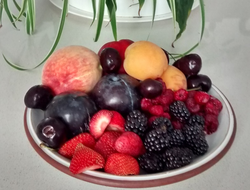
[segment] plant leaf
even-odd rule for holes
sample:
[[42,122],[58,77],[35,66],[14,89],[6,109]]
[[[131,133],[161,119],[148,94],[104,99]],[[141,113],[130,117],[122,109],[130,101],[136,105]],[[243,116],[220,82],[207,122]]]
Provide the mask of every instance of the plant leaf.
[[2,2],[1,2],[6,13],[13,26],[17,29],[17,27],[15,23],[15,21],[9,8],[8,4],[8,0],[2,0]]
[[2,0],[0,0],[0,29],[2,26],[2,17],[3,9],[3,5]]
[[26,6],[27,10],[26,23],[26,30],[28,34],[32,34],[34,32],[35,28],[35,14],[36,16],[35,11],[35,0],[27,0],[27,8]]
[[96,34],[94,40],[95,42],[98,41],[100,34],[104,18],[104,14],[105,8],[106,0],[100,0],[99,3],[98,12],[97,25]]
[[92,0],[93,16],[93,18],[90,26],[92,26],[96,18],[96,0]]
[[20,16],[24,16],[25,15],[26,17],[25,11],[27,7],[27,1],[29,0],[23,0],[22,3],[21,8],[15,0],[13,0],[14,3],[16,7],[19,11],[19,15],[14,19],[17,20],[18,20],[22,17]]
[[11,62],[3,55],[3,57],[8,64],[12,67],[18,70],[24,71],[31,70],[32,70],[38,67],[44,63],[54,51],[56,48],[61,37],[65,22],[68,11],[68,0],[63,0],[63,6],[60,21],[58,30],[56,36],[55,41],[53,43],[51,48],[48,53],[45,57],[39,64],[34,67],[29,69],[30,68],[25,68],[20,66],[16,64]]
[[116,17],[116,11],[117,9],[116,0],[106,0],[106,7],[107,5],[110,20],[112,31],[115,41],[117,41],[117,32]]
[[145,2],[145,0],[138,0],[139,4],[138,16],[140,16],[140,12]]

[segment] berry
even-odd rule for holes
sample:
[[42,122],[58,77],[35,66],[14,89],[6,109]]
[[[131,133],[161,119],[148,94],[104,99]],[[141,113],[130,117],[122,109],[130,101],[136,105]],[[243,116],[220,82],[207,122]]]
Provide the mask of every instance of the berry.
[[190,112],[189,111],[184,103],[185,102],[178,101],[174,101],[174,102],[170,104],[169,109],[171,115],[178,120],[182,122],[184,122],[188,120],[190,116]]
[[95,140],[93,136],[86,132],[84,133],[82,133],[74,137],[66,142],[59,148],[58,152],[63,156],[68,158],[72,158],[76,148],[79,143],[80,143],[90,148],[94,148],[95,144],[96,144]]
[[136,159],[133,157],[129,155],[121,153],[113,153],[107,158],[106,163],[104,169],[105,172],[108,173],[121,176],[136,175],[138,175],[140,171],[140,168],[138,163]]
[[165,165],[162,159],[161,155],[160,155],[153,153],[146,153],[138,157],[138,160],[139,164],[142,169],[149,173],[153,173],[160,172],[164,170]]
[[127,131],[131,131],[137,134],[141,137],[143,137],[147,128],[148,120],[145,114],[138,110],[133,110],[135,111],[130,112],[127,117],[126,119],[125,126],[125,130]]
[[145,111],[149,110],[152,105],[153,105],[151,99],[146,98],[142,98],[140,104],[141,105],[141,109]]
[[187,148],[174,147],[170,149],[167,149],[163,154],[163,160],[166,165],[167,170],[170,170],[182,167],[191,163],[194,157],[193,154],[192,150],[191,150]]
[[189,111],[194,114],[194,113],[198,113],[201,109],[201,106],[197,103],[193,97],[188,97],[185,103]]
[[176,129],[182,129],[184,124],[181,122],[177,120],[172,120],[171,122],[175,130]]
[[115,148],[115,143],[118,138],[122,133],[117,131],[105,131],[102,136],[98,139],[94,148],[94,150],[101,154],[106,160],[107,158],[107,157],[113,153],[115,153],[117,152]]
[[223,107],[222,103],[216,98],[214,97],[210,97],[210,99],[206,105],[205,106],[205,112],[211,114],[217,115],[218,116],[221,111]]
[[115,111],[111,111],[112,113],[112,117],[110,123],[109,123],[107,128],[105,129],[107,130],[111,130],[123,132],[125,131],[125,120],[121,114],[119,112]]
[[196,114],[194,115],[192,115],[189,120],[188,123],[191,125],[195,124],[196,123],[197,123],[202,126],[204,126],[205,122],[204,117],[200,115]]
[[185,139],[185,138],[181,130],[176,129],[174,130],[169,133],[168,134],[170,138],[169,141],[170,146],[173,147],[180,147],[184,145]]
[[70,163],[69,170],[74,174],[78,174],[87,170],[94,170],[102,168],[104,168],[105,160],[102,156],[102,155],[98,153],[92,149],[87,147],[80,143],[79,143],[76,148],[75,152]]
[[198,103],[200,105],[204,105],[205,104],[209,101],[210,97],[211,96],[207,93],[202,91],[197,91],[194,96],[194,98],[197,104]]
[[151,115],[160,116],[164,113],[163,107],[160,105],[154,105],[150,107],[148,111]]
[[187,99],[188,95],[188,91],[184,89],[180,89],[174,92],[174,98],[175,100],[184,101]]
[[151,125],[153,129],[160,129],[166,131],[164,130],[168,131],[172,131],[173,129],[173,127],[170,120],[168,118],[162,117],[157,117],[152,123]]
[[115,143],[115,148],[118,152],[130,155],[134,157],[137,157],[144,153],[145,151],[144,145],[140,137],[135,133],[130,131],[125,131],[127,132],[122,133],[122,135],[118,137]]
[[216,131],[217,131],[219,125],[218,118],[216,115],[210,114],[206,114],[205,117],[205,130],[207,134],[211,134],[215,132]]
[[206,140],[204,131],[203,130],[203,126],[198,124],[199,123],[194,123],[196,124],[190,125],[186,124],[183,128],[182,131],[184,135],[185,139],[185,144],[186,142],[187,147],[191,149],[195,155],[202,155],[206,153],[208,149],[208,144]]
[[94,136],[95,139],[98,139],[103,133],[107,127],[110,122],[112,118],[112,112],[108,110],[101,110],[94,114],[89,123],[90,134]]

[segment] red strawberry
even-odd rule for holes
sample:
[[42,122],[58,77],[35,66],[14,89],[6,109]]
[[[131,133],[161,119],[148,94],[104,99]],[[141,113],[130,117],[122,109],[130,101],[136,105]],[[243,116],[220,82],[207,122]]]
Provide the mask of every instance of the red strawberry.
[[59,154],[68,158],[72,158],[73,155],[75,151],[76,147],[79,143],[81,143],[86,146],[90,148],[94,148],[94,147],[96,143],[94,137],[88,133],[82,133],[78,135],[64,143],[58,150]]
[[107,128],[107,130],[116,131],[124,132],[125,130],[125,120],[121,114],[119,112],[115,111],[111,111],[113,115],[109,124]]
[[119,137],[118,138],[115,143],[115,148],[118,152],[130,155],[134,157],[137,157],[144,153],[145,153],[145,148],[143,143],[141,139],[136,133],[128,131],[126,131]]
[[121,134],[121,132],[115,131],[107,131],[103,133],[103,134],[96,143],[94,150],[95,150],[102,155],[105,159],[111,154],[117,152],[115,148],[115,142],[117,139]]
[[96,140],[97,139],[104,133],[104,132],[111,120],[113,115],[111,111],[107,110],[101,110],[94,114],[89,123],[90,134],[92,134]]
[[136,159],[133,157],[129,155],[120,153],[114,153],[109,156],[106,162],[104,169],[105,172],[112,174],[121,176],[134,175],[138,175],[140,171],[139,165]]
[[105,159],[103,158],[101,154],[98,153],[92,149],[87,147],[80,143],[80,144],[77,145],[75,152],[73,156],[69,167],[70,171],[74,174],[78,174],[87,170],[93,170],[97,169],[104,168],[105,163]]

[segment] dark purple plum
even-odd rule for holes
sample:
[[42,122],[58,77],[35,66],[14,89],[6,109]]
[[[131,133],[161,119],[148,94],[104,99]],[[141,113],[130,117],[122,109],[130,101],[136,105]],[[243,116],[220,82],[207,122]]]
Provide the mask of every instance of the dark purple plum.
[[45,112],[45,117],[54,117],[62,119],[63,122],[68,126],[69,130],[69,138],[73,137],[83,132],[85,132],[89,131],[89,122],[92,115],[97,112],[97,109],[95,104],[89,96],[83,93],[79,92],[71,92],[73,93],[68,93],[62,94],[55,96],[48,106]]
[[161,82],[158,81],[153,79],[145,79],[143,82],[142,80],[138,87],[139,91],[143,97],[152,99],[153,98],[157,97],[158,96],[162,93],[163,88]]
[[67,128],[66,124],[61,121],[61,120],[57,118],[53,118],[49,117],[42,120],[38,125],[36,129],[36,133],[39,139],[48,147],[55,149],[59,148],[62,144],[66,142],[67,138]]
[[186,77],[192,76],[193,75],[197,75],[200,71],[202,66],[202,62],[201,57],[197,54],[189,54],[185,56],[184,56],[173,63],[173,66],[177,67],[177,68],[183,72]]
[[141,108],[140,107],[140,98],[141,98],[136,88],[137,87],[139,83],[137,80],[130,76],[126,74],[110,74],[102,77],[93,89],[90,94],[91,98],[95,101],[96,105],[101,109],[105,109],[114,110],[120,112],[123,116],[127,115],[130,111]]
[[26,106],[26,107],[34,109],[38,109],[45,110],[50,101],[53,99],[54,95],[53,91],[48,87],[44,85],[36,85],[32,87],[26,92],[24,99],[24,102]]
[[194,75],[187,78],[187,88],[190,89],[197,88],[201,88],[202,91],[208,92],[210,89],[212,85],[212,81],[211,80],[207,75],[199,74],[198,75]]
[[104,49],[103,49],[100,55],[100,62],[104,72],[107,73],[117,73],[119,70],[122,64],[122,61],[119,53],[116,49],[112,48],[106,48]]

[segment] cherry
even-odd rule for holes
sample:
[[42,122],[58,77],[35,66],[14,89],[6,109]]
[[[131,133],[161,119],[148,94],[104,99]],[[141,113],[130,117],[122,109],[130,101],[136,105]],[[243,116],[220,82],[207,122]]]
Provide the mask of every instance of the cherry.
[[117,73],[119,70],[122,64],[122,61],[118,51],[116,49],[112,48],[106,48],[104,49],[103,49],[100,55],[100,62],[104,72],[107,73]]
[[194,75],[187,78],[187,88],[190,89],[196,88],[200,88],[200,90],[207,92],[209,91],[212,85],[212,82],[210,78],[206,75],[200,74],[196,75]]
[[138,88],[139,90],[139,91],[143,97],[152,99],[153,98],[154,98],[158,96],[162,93],[163,88],[161,82],[160,82],[156,80],[151,79],[147,79],[143,81],[139,84]]

